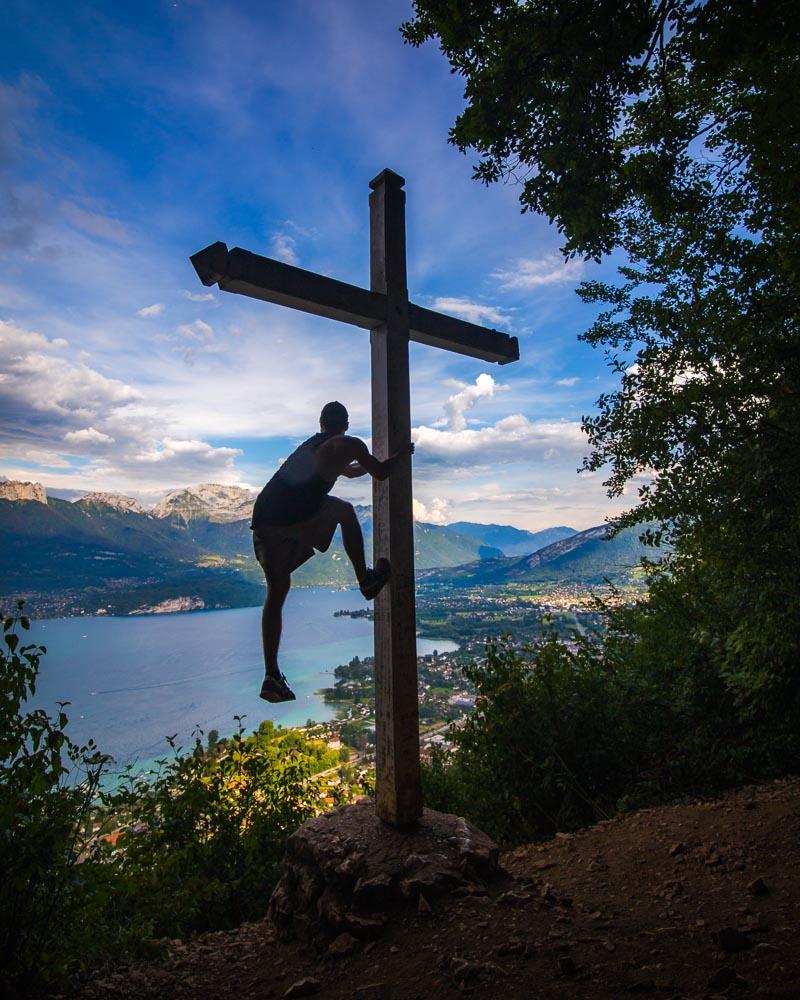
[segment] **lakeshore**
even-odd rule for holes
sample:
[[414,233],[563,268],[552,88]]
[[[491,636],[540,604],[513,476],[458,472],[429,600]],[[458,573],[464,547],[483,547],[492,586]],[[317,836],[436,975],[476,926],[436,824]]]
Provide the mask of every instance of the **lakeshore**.
[[[320,691],[333,685],[335,667],[373,654],[372,623],[364,617],[334,616],[334,611],[364,609],[359,592],[310,588],[292,592],[286,604],[282,648],[282,665],[297,696],[297,701],[273,706],[257,697],[263,673],[260,632],[260,607],[131,617],[85,616],[78,618],[34,620],[26,640],[46,646],[34,706],[55,712],[59,701],[68,701],[69,735],[78,744],[93,738],[101,751],[111,754],[119,766],[130,763],[143,766],[168,752],[166,737],[175,735],[179,745],[186,746],[196,728],[229,736],[236,728],[235,716],[242,716],[245,729],[254,730],[264,718],[284,727],[305,726],[308,721],[325,722],[336,718],[336,708],[326,703]],[[455,642],[419,639],[419,655],[458,648]]]

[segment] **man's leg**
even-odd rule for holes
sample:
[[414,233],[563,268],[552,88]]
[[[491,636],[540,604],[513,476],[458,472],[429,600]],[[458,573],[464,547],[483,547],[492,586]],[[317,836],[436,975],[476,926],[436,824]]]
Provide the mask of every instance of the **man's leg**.
[[340,524],[344,548],[353,566],[358,582],[361,583],[367,571],[362,530],[355,511],[352,505],[348,503],[342,505],[339,523]]
[[280,673],[278,662],[278,650],[280,642],[282,627],[282,609],[291,586],[291,577],[289,573],[270,573],[267,582],[267,595],[262,613],[262,639],[266,674],[278,677]]
[[362,593],[368,600],[372,600],[379,593],[390,577],[390,567],[387,559],[379,559],[374,569],[368,569],[366,565],[363,536],[358,518],[352,505],[341,501],[341,509],[339,518],[345,550],[352,564]]

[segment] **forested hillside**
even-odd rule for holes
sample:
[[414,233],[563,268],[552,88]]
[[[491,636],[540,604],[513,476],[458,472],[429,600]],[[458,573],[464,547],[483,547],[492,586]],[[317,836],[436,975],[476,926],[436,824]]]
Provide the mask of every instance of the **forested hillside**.
[[617,584],[626,583],[641,577],[641,559],[657,560],[665,554],[667,548],[649,546],[640,541],[641,528],[628,528],[612,536],[607,525],[600,525],[572,535],[548,545],[529,555],[477,561],[442,572],[435,569],[422,575],[425,581],[431,583],[446,583],[461,587],[518,583],[579,583],[589,585],[602,583],[607,580]]
[[461,534],[480,539],[485,544],[492,545],[501,550],[505,556],[523,555],[535,552],[553,543],[576,533],[575,529],[563,525],[534,532],[506,525],[477,523],[457,520],[449,525],[451,529]]

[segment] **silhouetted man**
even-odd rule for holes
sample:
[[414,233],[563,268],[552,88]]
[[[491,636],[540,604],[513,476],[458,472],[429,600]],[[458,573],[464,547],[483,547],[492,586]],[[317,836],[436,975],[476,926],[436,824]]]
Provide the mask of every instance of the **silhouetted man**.
[[388,479],[402,458],[414,452],[412,442],[383,462],[375,458],[362,440],[345,435],[349,425],[348,412],[340,402],[326,403],[320,414],[320,433],[313,435],[294,451],[265,486],[255,502],[252,521],[255,554],[264,571],[267,583],[267,595],[262,615],[262,635],[266,675],[259,695],[269,702],[284,702],[295,698],[278,666],[278,653],[282,624],[282,609],[291,585],[291,574],[317,551],[325,552],[329,547],[337,526],[341,526],[343,544],[354,569],[361,592],[368,601],[374,598],[390,578],[389,560],[379,559],[374,569],[367,568],[362,533],[355,510],[349,502],[328,495],[339,476],[354,478],[367,474],[379,480]]

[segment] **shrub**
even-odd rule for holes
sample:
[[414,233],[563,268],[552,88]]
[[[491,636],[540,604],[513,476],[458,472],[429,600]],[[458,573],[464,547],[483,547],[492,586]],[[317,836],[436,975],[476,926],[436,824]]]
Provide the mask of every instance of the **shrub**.
[[453,753],[435,752],[422,771],[426,801],[430,807],[464,814],[504,845],[511,845],[588,824],[616,812],[680,796],[710,794],[731,786],[797,769],[800,747],[795,706],[787,701],[781,715],[744,706],[704,628],[709,611],[663,577],[651,597],[610,613],[609,629],[603,639],[564,644],[552,633],[530,646],[517,649],[509,639],[488,646],[485,660],[463,668],[479,693],[476,709],[461,729],[452,729]]
[[0,884],[0,979],[4,993],[23,987],[34,994],[62,986],[90,963],[96,937],[90,921],[85,920],[87,899],[94,892],[81,862],[89,833],[92,801],[107,759],[92,743],[77,747],[64,732],[67,720],[63,704],[55,720],[40,709],[25,712],[25,704],[34,693],[40,658],[46,649],[34,644],[20,645],[20,632],[30,628],[19,601],[16,613],[3,620],[3,643],[0,654],[0,869],[4,873]]
[[27,701],[34,693],[44,647],[20,644],[20,632],[30,628],[19,603],[17,613],[5,619],[0,654],[0,884],[0,993],[35,996],[70,988],[85,975],[126,957],[158,955],[169,938],[197,930],[227,928],[265,914],[287,835],[320,807],[319,782],[309,775],[340,755],[268,726],[246,737],[240,721],[235,735],[206,749],[199,731],[190,750],[177,749],[173,757],[159,762],[155,773],[137,776],[129,768],[114,791],[101,789],[101,777],[111,760],[91,742],[79,747],[66,735],[65,703],[54,720],[40,709],[25,711]]
[[562,829],[574,828],[610,813],[634,776],[638,764],[629,744],[636,727],[630,715],[636,706],[596,648],[584,643],[573,651],[551,634],[534,647],[515,648],[509,640],[488,645],[485,660],[463,668],[479,692],[476,706],[461,730],[452,730],[457,752],[451,757],[438,753],[424,769],[426,800],[432,807],[462,812],[503,844],[519,843]]
[[199,732],[189,753],[179,751],[171,761],[160,761],[157,773],[138,777],[129,771],[117,791],[104,796],[104,809],[123,826],[114,848],[104,848],[107,859],[117,867],[116,905],[121,922],[127,914],[148,913],[152,937],[178,937],[192,931],[225,928],[263,916],[275,882],[287,835],[319,809],[319,784],[310,777],[311,758],[300,749],[246,736],[239,720],[238,730],[211,756],[205,749]]

